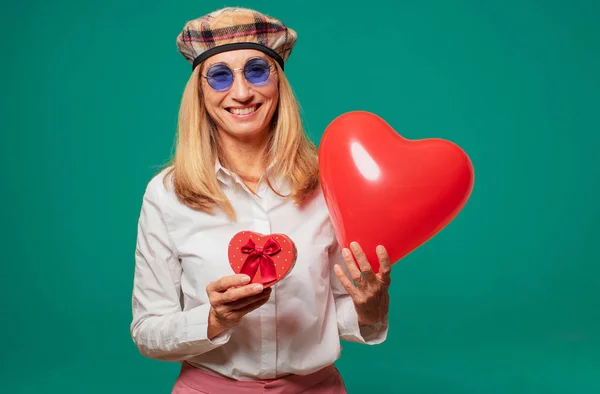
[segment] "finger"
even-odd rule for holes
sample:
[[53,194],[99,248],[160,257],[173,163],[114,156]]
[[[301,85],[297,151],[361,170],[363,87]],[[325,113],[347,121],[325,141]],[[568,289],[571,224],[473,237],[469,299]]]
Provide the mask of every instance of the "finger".
[[337,264],[334,265],[334,270],[336,275],[344,287],[351,296],[355,295],[357,291],[357,289],[350,279],[348,278],[346,274],[341,267]]
[[352,242],[350,245],[352,251],[361,270],[367,281],[372,281],[376,279],[375,275],[370,264],[369,263],[365,254],[360,246],[357,242]]
[[263,299],[260,299],[242,308],[235,310],[234,312],[237,316],[239,318],[256,309],[268,302],[269,298],[270,297],[267,297]]
[[250,276],[243,274],[237,274],[233,275],[222,277],[216,281],[211,283],[207,287],[207,291],[223,292],[234,286],[241,286],[246,284],[250,282]]
[[235,310],[240,309],[246,306],[264,298],[269,298],[271,292],[271,288],[265,288],[261,293],[240,299],[236,301],[229,303],[225,303],[220,306],[222,308],[226,308],[232,311]]
[[379,245],[376,249],[376,251],[379,261],[380,266],[379,273],[382,281],[388,285],[391,281],[391,262],[387,251],[383,245]]
[[254,283],[239,287],[230,288],[219,296],[217,298],[221,304],[226,303],[231,303],[251,296],[256,295],[262,292],[264,288],[262,284]]
[[352,278],[355,282],[359,282],[362,278],[361,272],[360,271],[356,265],[354,258],[350,250],[346,248],[345,247],[342,251],[342,255],[344,259],[349,272]]

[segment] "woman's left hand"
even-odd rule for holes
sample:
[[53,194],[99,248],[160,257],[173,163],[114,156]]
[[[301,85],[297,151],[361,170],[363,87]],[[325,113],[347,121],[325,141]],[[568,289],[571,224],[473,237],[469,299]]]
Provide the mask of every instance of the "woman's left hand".
[[[350,245],[352,252],[346,248],[341,251],[351,276],[356,284],[356,287],[338,264],[335,265],[334,269],[337,276],[351,297],[358,315],[359,326],[366,325],[374,325],[383,321],[388,312],[390,298],[388,293],[388,289],[391,283],[391,263],[387,252],[383,246],[378,246],[376,250],[380,265],[379,272],[375,274],[367,259],[365,254],[357,242],[352,242]],[[356,264],[353,255],[355,256],[360,270]]]

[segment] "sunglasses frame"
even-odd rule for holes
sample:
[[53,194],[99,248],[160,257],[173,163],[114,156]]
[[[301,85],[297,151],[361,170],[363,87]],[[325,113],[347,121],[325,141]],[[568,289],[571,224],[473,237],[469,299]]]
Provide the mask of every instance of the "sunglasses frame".
[[274,65],[266,59],[262,57],[255,57],[248,59],[242,68],[237,68],[233,69],[224,63],[217,63],[210,66],[207,71],[207,74],[213,67],[220,66],[227,68],[231,72],[232,76],[231,82],[226,88],[222,89],[215,89],[209,81],[210,76],[203,74],[199,74],[206,79],[209,86],[214,90],[218,92],[223,92],[229,90],[233,84],[235,80],[235,75],[236,71],[245,71],[249,63],[254,60],[261,60],[265,61],[268,67],[269,71],[269,75],[266,80],[262,82],[257,84],[253,83],[246,77],[245,72],[242,73],[244,77],[251,85],[255,86],[259,86],[264,83],[270,78],[272,69]]

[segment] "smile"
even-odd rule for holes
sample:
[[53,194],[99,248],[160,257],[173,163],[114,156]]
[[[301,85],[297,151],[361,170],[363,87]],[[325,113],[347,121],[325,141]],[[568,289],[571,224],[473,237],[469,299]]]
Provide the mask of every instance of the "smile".
[[227,111],[236,116],[246,116],[250,115],[254,113],[260,108],[261,104],[254,104],[256,105],[241,108],[237,108],[231,107],[226,109]]

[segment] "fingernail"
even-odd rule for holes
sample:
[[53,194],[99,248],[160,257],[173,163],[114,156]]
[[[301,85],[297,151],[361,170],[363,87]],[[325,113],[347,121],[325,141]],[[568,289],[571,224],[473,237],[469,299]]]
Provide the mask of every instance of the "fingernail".
[[385,252],[385,248],[381,245],[380,244],[377,248],[377,252],[382,254],[383,253]]
[[345,248],[342,250],[342,254],[344,257],[348,257],[350,256],[350,252],[349,249]]
[[263,285],[259,284],[255,284],[254,286],[253,284],[253,290],[255,291],[259,291],[263,289]]
[[250,277],[246,275],[240,280],[242,281],[240,282],[244,284],[249,282],[250,281]]

